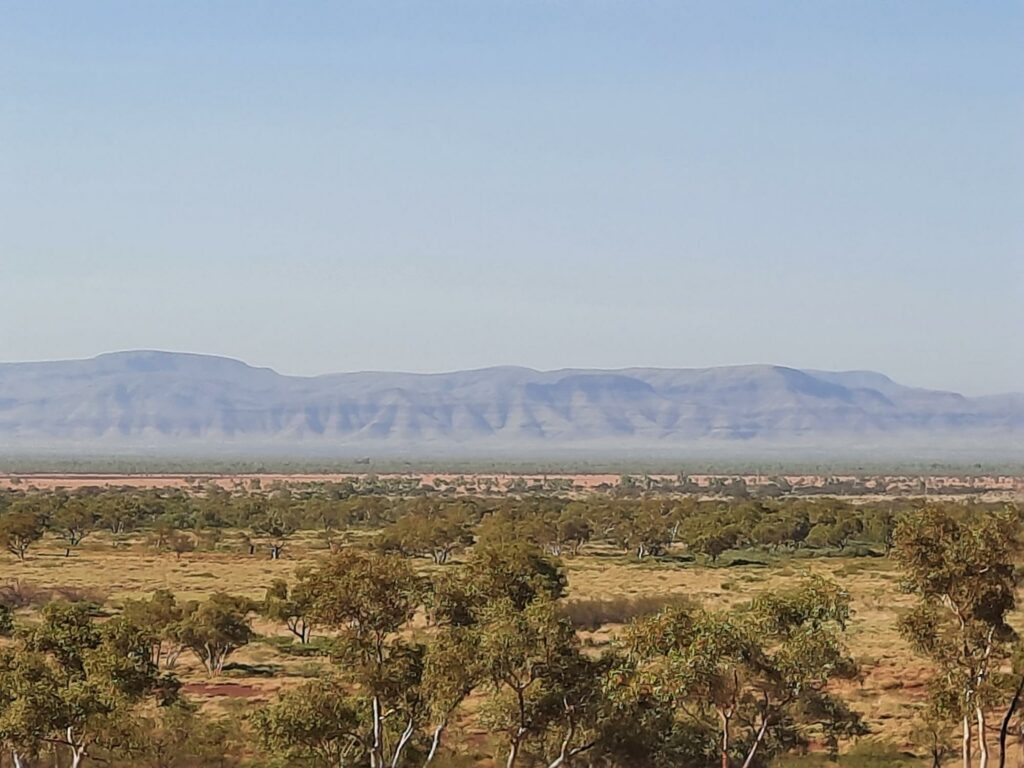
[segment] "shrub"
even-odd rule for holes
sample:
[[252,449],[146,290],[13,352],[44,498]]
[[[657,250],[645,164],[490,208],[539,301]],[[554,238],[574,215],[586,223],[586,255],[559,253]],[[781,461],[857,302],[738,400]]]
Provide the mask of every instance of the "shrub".
[[564,603],[561,608],[562,615],[570,621],[575,628],[593,631],[608,624],[624,624],[634,619],[652,615],[669,606],[687,607],[693,605],[690,599],[682,595],[663,595],[665,596],[621,597],[574,600]]
[[59,585],[52,587],[43,587],[18,580],[0,586],[0,605],[12,611],[28,608],[40,608],[54,600],[60,600],[71,603],[88,603],[97,607],[106,603],[107,593],[102,589],[69,585]]
[[11,636],[14,631],[13,612],[7,606],[0,604],[0,636],[7,637]]

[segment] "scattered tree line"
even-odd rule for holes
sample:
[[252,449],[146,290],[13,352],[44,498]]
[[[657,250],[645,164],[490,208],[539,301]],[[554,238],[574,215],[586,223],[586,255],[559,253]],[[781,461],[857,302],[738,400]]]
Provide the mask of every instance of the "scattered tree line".
[[[365,495],[345,486],[323,484],[310,487],[228,491],[212,485],[199,494],[173,489],[122,491],[87,489],[75,492],[0,491],[0,546],[21,560],[46,533],[61,542],[66,557],[99,531],[116,540],[143,534],[151,547],[180,556],[198,549],[233,550],[280,559],[297,533],[325,549],[336,550],[354,536],[374,535],[381,549],[442,564],[477,541],[527,540],[554,556],[571,557],[592,546],[612,547],[640,560],[669,555],[717,562],[726,552],[741,550],[810,554],[835,552],[857,555],[888,554],[898,519],[926,504],[924,500],[891,500],[856,503],[833,498],[711,499],[651,493],[638,495],[534,496],[513,497]],[[1001,508],[994,504],[972,504],[979,513]]]

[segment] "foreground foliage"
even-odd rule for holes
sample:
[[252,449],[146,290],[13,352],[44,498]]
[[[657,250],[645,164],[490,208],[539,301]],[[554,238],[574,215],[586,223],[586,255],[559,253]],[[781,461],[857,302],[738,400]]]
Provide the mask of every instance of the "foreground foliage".
[[[841,583],[809,575],[727,607],[680,596],[624,602],[611,613],[571,597],[565,562],[590,547],[617,548],[633,568],[716,567],[731,547],[759,548],[763,553],[855,551],[892,556],[917,604],[900,619],[900,630],[934,671],[927,706],[921,708],[920,748],[937,766],[951,757],[950,731],[959,728],[963,765],[1005,765],[1010,744],[1024,733],[1019,712],[1024,685],[1024,649],[1010,619],[1018,591],[1021,520],[1016,508],[963,504],[852,505],[823,499],[710,501],[656,496],[573,498],[336,498],[278,490],[263,494],[16,494],[5,498],[0,525],[16,568],[45,534],[63,542],[56,563],[73,562],[80,542],[101,527],[115,540],[134,528],[155,548],[179,556],[189,548],[225,548],[228,537],[245,542],[236,557],[267,557],[269,568],[290,557],[296,532],[313,526],[325,556],[315,565],[258,585],[259,601],[217,590],[191,601],[164,589],[110,608],[84,594],[30,596],[20,585],[0,594],[0,705],[0,751],[16,766],[352,766],[389,767],[454,765],[471,748],[505,766],[603,768],[719,765],[723,768],[761,768],[808,751],[834,757],[872,727],[840,694],[861,676],[846,640],[851,597]],[[188,699],[177,676],[182,659],[193,660],[212,681],[237,674],[239,650],[258,640],[268,621],[291,639],[290,653],[320,660],[328,670],[287,685],[261,705],[214,714]],[[597,646],[580,630],[609,623],[624,624]]]

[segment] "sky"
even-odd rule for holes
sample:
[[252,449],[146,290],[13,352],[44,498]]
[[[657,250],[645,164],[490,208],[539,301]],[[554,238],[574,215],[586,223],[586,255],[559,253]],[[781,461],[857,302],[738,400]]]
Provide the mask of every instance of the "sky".
[[353,370],[440,371],[511,363],[539,368],[656,366],[691,367],[762,362],[813,368],[879,370],[904,383],[976,394],[1024,390],[1024,4],[1017,2],[756,2],[609,0],[368,0],[364,2],[24,2],[0,0],[0,361],[88,357],[112,350],[151,348],[223,354],[296,375]]

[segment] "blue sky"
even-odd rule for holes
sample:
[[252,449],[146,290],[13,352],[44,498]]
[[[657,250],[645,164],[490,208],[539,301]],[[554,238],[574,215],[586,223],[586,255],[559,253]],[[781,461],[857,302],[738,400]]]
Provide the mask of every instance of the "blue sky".
[[906,383],[980,393],[1024,389],[1024,5],[1018,2],[644,2],[640,1],[176,2],[0,2],[0,360],[83,357],[114,349],[160,348],[225,354],[294,374],[360,369],[444,370],[500,364],[554,367],[692,366],[768,362],[815,368],[881,370]]

